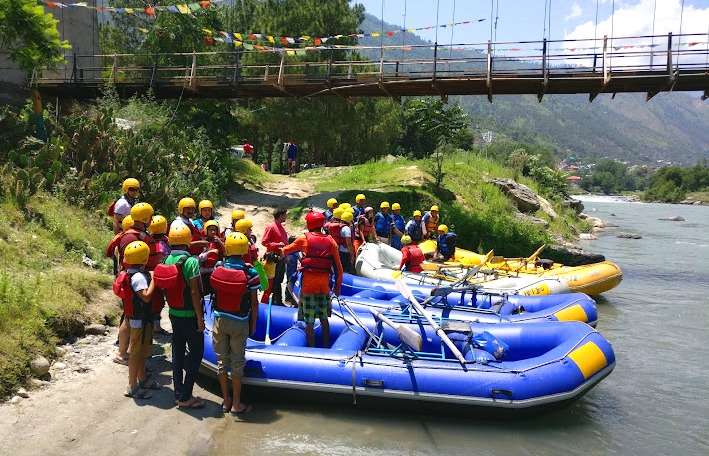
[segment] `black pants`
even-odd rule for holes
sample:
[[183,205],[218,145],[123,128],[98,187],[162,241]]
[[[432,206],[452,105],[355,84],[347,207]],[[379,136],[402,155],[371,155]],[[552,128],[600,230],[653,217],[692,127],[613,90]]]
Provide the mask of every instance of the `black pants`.
[[348,252],[339,251],[339,254],[340,260],[342,264],[344,272],[347,273],[353,274],[350,253]]
[[286,263],[285,259],[281,259],[276,265],[275,274],[273,282],[272,293],[271,297],[273,305],[283,305],[283,282],[285,277],[286,267]]
[[[193,394],[193,389],[203,355],[204,349],[204,338],[203,333],[197,330],[197,322],[196,318],[186,318],[170,316],[172,327],[172,353],[173,381],[175,396],[176,400],[183,402],[189,400]],[[186,348],[190,351],[186,355]]]

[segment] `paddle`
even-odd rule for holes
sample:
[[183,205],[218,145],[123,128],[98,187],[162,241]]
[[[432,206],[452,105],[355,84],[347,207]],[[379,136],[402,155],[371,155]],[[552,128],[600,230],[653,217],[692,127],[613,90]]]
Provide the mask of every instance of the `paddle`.
[[374,316],[395,330],[399,336],[400,340],[413,349],[420,352],[422,349],[422,337],[420,333],[407,326],[400,324],[394,322],[385,316],[382,312],[378,312]]
[[271,315],[272,299],[272,295],[269,299],[267,310],[267,319],[266,326],[265,345],[271,345],[270,332]]
[[539,256],[545,248],[547,244],[542,244],[534,253],[525,259],[525,263],[530,263],[528,262],[534,263]]
[[445,345],[447,346],[464,368],[466,363],[466,362],[462,354],[455,345],[445,333],[441,327],[435,322],[431,316],[419,303],[408,286],[404,281],[398,280],[396,284],[398,290],[405,298],[409,300],[411,304],[428,322],[435,330],[437,334]]

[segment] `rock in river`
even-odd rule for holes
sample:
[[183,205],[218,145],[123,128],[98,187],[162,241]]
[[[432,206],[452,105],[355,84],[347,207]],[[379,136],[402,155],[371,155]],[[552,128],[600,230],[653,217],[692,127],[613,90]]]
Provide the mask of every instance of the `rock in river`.
[[621,233],[617,235],[618,238],[631,239],[642,239],[642,236],[638,234],[630,233]]
[[666,217],[658,218],[658,220],[665,221],[672,221],[681,222],[686,220],[684,217],[680,216],[675,216],[671,217]]
[[30,362],[30,370],[34,376],[39,377],[46,375],[49,371],[50,365],[49,361],[43,356],[39,356]]
[[511,179],[486,179],[487,182],[498,187],[515,205],[521,212],[535,212],[540,209],[541,206],[536,194],[528,187],[524,184],[520,184]]

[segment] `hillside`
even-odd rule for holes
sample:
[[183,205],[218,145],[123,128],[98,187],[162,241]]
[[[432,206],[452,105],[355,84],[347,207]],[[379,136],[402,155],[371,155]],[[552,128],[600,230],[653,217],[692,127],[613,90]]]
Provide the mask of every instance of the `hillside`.
[[[552,146],[559,156],[574,156],[589,159],[608,157],[636,163],[649,163],[661,159],[687,165],[709,156],[709,104],[700,100],[698,94],[676,93],[664,93],[658,95],[649,102],[645,102],[645,94],[618,94],[612,101],[610,95],[599,96],[593,103],[589,103],[587,94],[545,96],[542,103],[537,102],[536,96],[496,96],[492,105],[483,97],[454,97],[450,100],[459,102],[471,115],[474,129],[479,132],[490,130],[517,140],[538,142]],[[364,32],[380,31],[380,20],[367,14],[361,26]],[[416,49],[405,53],[407,57],[432,58],[432,51],[428,49]],[[406,45],[432,44],[407,31],[405,38]],[[398,45],[402,44],[402,35],[398,34],[391,38],[384,38],[384,44]],[[475,51],[453,53],[453,57],[480,56]],[[360,44],[379,45],[379,38],[365,38]],[[395,60],[403,54],[399,51],[391,51],[384,56]],[[384,30],[396,30],[400,27],[385,23]],[[379,58],[379,51],[369,51],[370,57]]]

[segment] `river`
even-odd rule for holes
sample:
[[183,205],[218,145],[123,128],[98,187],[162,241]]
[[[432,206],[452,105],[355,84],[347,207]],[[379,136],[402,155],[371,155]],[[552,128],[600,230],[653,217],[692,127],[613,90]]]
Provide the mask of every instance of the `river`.
[[[248,452],[254,454],[338,454],[350,456],[361,454],[545,454],[709,454],[709,329],[709,311],[709,207],[632,203],[609,200],[585,202],[587,212],[619,226],[605,230],[597,241],[588,241],[585,246],[619,263],[626,275],[620,286],[599,299],[600,321],[598,329],[613,343],[618,365],[611,375],[584,397],[564,408],[532,416],[492,418],[480,410],[463,417],[356,407],[346,404],[260,403],[260,408],[273,408],[269,425],[245,423],[212,440],[216,452],[228,452],[228,442],[233,438],[247,443]],[[620,232],[638,233],[643,239],[620,239],[615,236]],[[686,222],[658,221],[658,217],[683,216]]]

